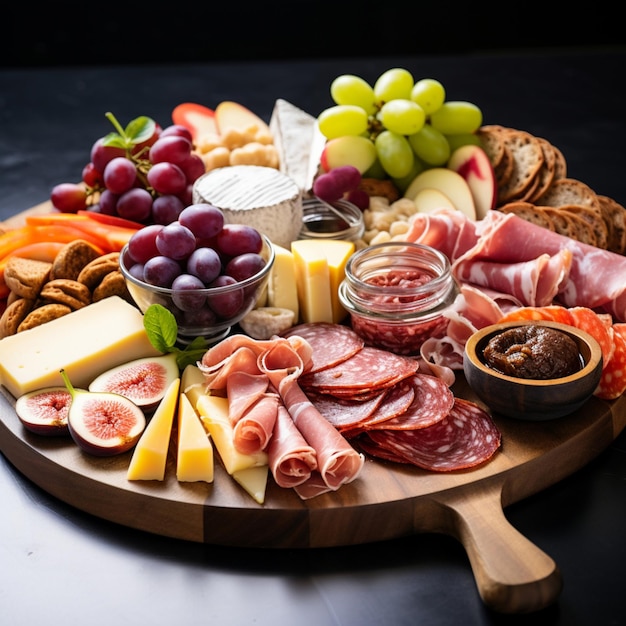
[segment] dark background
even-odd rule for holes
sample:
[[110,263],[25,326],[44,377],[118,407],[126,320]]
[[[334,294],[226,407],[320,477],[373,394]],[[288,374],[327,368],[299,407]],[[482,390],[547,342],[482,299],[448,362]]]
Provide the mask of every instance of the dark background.
[[193,2],[84,2],[80,3],[48,2],[43,6],[18,0],[13,0],[0,10],[0,67],[42,67],[58,65],[85,65],[227,61],[232,60],[283,60],[307,58],[360,57],[379,57],[406,54],[451,54],[535,48],[548,49],[567,47],[605,47],[626,43],[624,23],[617,13],[618,2],[611,7],[598,3],[583,5],[585,11],[579,11],[570,3],[468,3],[453,6],[448,3],[384,0],[376,2],[348,2],[340,0],[278,0],[252,3],[228,0]]

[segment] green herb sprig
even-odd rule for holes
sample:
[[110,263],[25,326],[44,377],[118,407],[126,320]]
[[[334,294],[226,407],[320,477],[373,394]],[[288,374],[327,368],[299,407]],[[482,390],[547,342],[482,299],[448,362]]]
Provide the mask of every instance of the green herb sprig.
[[178,327],[175,317],[170,311],[160,304],[152,304],[146,309],[143,319],[143,323],[149,340],[153,347],[163,353],[175,353],[178,366],[181,371],[188,365],[197,363],[208,349],[208,343],[204,337],[196,337],[182,349],[176,345],[178,331]]

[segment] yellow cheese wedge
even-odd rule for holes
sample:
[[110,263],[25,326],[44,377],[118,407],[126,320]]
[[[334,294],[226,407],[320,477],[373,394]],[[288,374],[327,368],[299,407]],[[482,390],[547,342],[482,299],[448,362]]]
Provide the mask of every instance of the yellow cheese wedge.
[[258,466],[236,471],[232,475],[235,481],[260,504],[264,504],[268,477],[268,465]]
[[143,325],[143,316],[139,310],[118,296],[112,296],[59,318],[0,340],[0,382],[15,398],[34,390],[49,386],[60,386],[64,384],[59,372],[63,368],[76,387],[85,388],[99,374],[113,367],[142,357],[157,356],[161,354],[150,344]]
[[332,304],[333,318],[333,323],[339,323],[346,317],[347,312],[341,303],[338,297],[339,286],[345,277],[345,268],[349,258],[355,251],[356,247],[353,241],[329,240],[324,247],[327,257],[330,280],[330,295]]
[[332,322],[332,303],[330,299],[330,275],[326,255],[323,249],[316,240],[296,240],[291,243],[291,251],[293,252],[301,320],[306,323],[317,322]]
[[267,306],[272,307],[291,310],[294,314],[294,320],[298,322],[299,316],[299,305],[297,289],[296,274],[294,262],[294,257],[291,251],[274,244],[275,258],[271,271],[267,287]]
[[338,323],[344,319],[347,313],[339,301],[338,294],[339,285],[345,276],[345,266],[349,258],[355,250],[355,245],[352,241],[334,240],[329,239],[305,240],[292,241],[291,248],[294,258],[302,322],[327,322]]
[[181,393],[179,397],[178,412],[178,438],[177,461],[177,480],[183,482],[213,482],[214,476],[214,470],[213,447],[208,435],[199,417],[185,393]]
[[226,470],[231,475],[238,471],[252,467],[267,465],[268,461],[267,455],[264,451],[252,454],[243,454],[236,450],[234,444],[233,429],[228,416],[228,399],[216,396],[203,394],[197,398],[196,409],[200,415],[205,428],[210,434]]
[[180,378],[176,378],[169,386],[164,396],[147,425],[134,450],[127,473],[127,480],[164,480],[167,457],[174,417],[176,413],[180,383]]

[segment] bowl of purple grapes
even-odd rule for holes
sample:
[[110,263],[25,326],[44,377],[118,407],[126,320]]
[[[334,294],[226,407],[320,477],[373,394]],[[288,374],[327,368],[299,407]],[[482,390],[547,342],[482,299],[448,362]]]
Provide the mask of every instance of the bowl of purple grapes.
[[211,344],[223,339],[242,318],[253,309],[267,285],[275,255],[270,239],[249,225],[225,223],[223,212],[212,204],[191,204],[182,210],[177,219],[166,225],[156,224],[147,225],[135,233],[120,252],[120,267],[130,293],[142,313],[152,304],[160,304],[172,312],[178,324],[178,341],[185,345],[201,335]]

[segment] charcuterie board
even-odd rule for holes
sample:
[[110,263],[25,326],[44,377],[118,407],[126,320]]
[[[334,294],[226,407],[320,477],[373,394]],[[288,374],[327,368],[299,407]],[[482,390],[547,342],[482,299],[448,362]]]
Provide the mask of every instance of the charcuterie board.
[[[626,401],[623,396],[612,402],[592,398],[580,410],[568,416],[547,422],[528,422],[493,416],[502,434],[502,447],[488,463],[471,470],[447,473],[431,473],[417,468],[368,458],[359,478],[335,492],[302,501],[293,490],[279,488],[270,478],[264,505],[258,504],[216,463],[214,483],[180,483],[176,480],[175,459],[171,451],[164,481],[127,481],[126,473],[132,452],[108,458],[89,457],[69,439],[41,437],[25,430],[14,412],[14,398],[3,389],[0,399],[0,450],[19,471],[50,494],[71,505],[103,519],[151,533],[194,542],[253,548],[314,548],[351,545],[391,539],[418,533],[440,532],[457,538],[467,551],[481,596],[488,606],[505,613],[522,613],[540,609],[553,603],[562,589],[561,575],[554,561],[507,522],[504,508],[546,488],[581,468],[604,450],[626,426]],[[452,390],[459,397],[477,400],[460,374]]]

